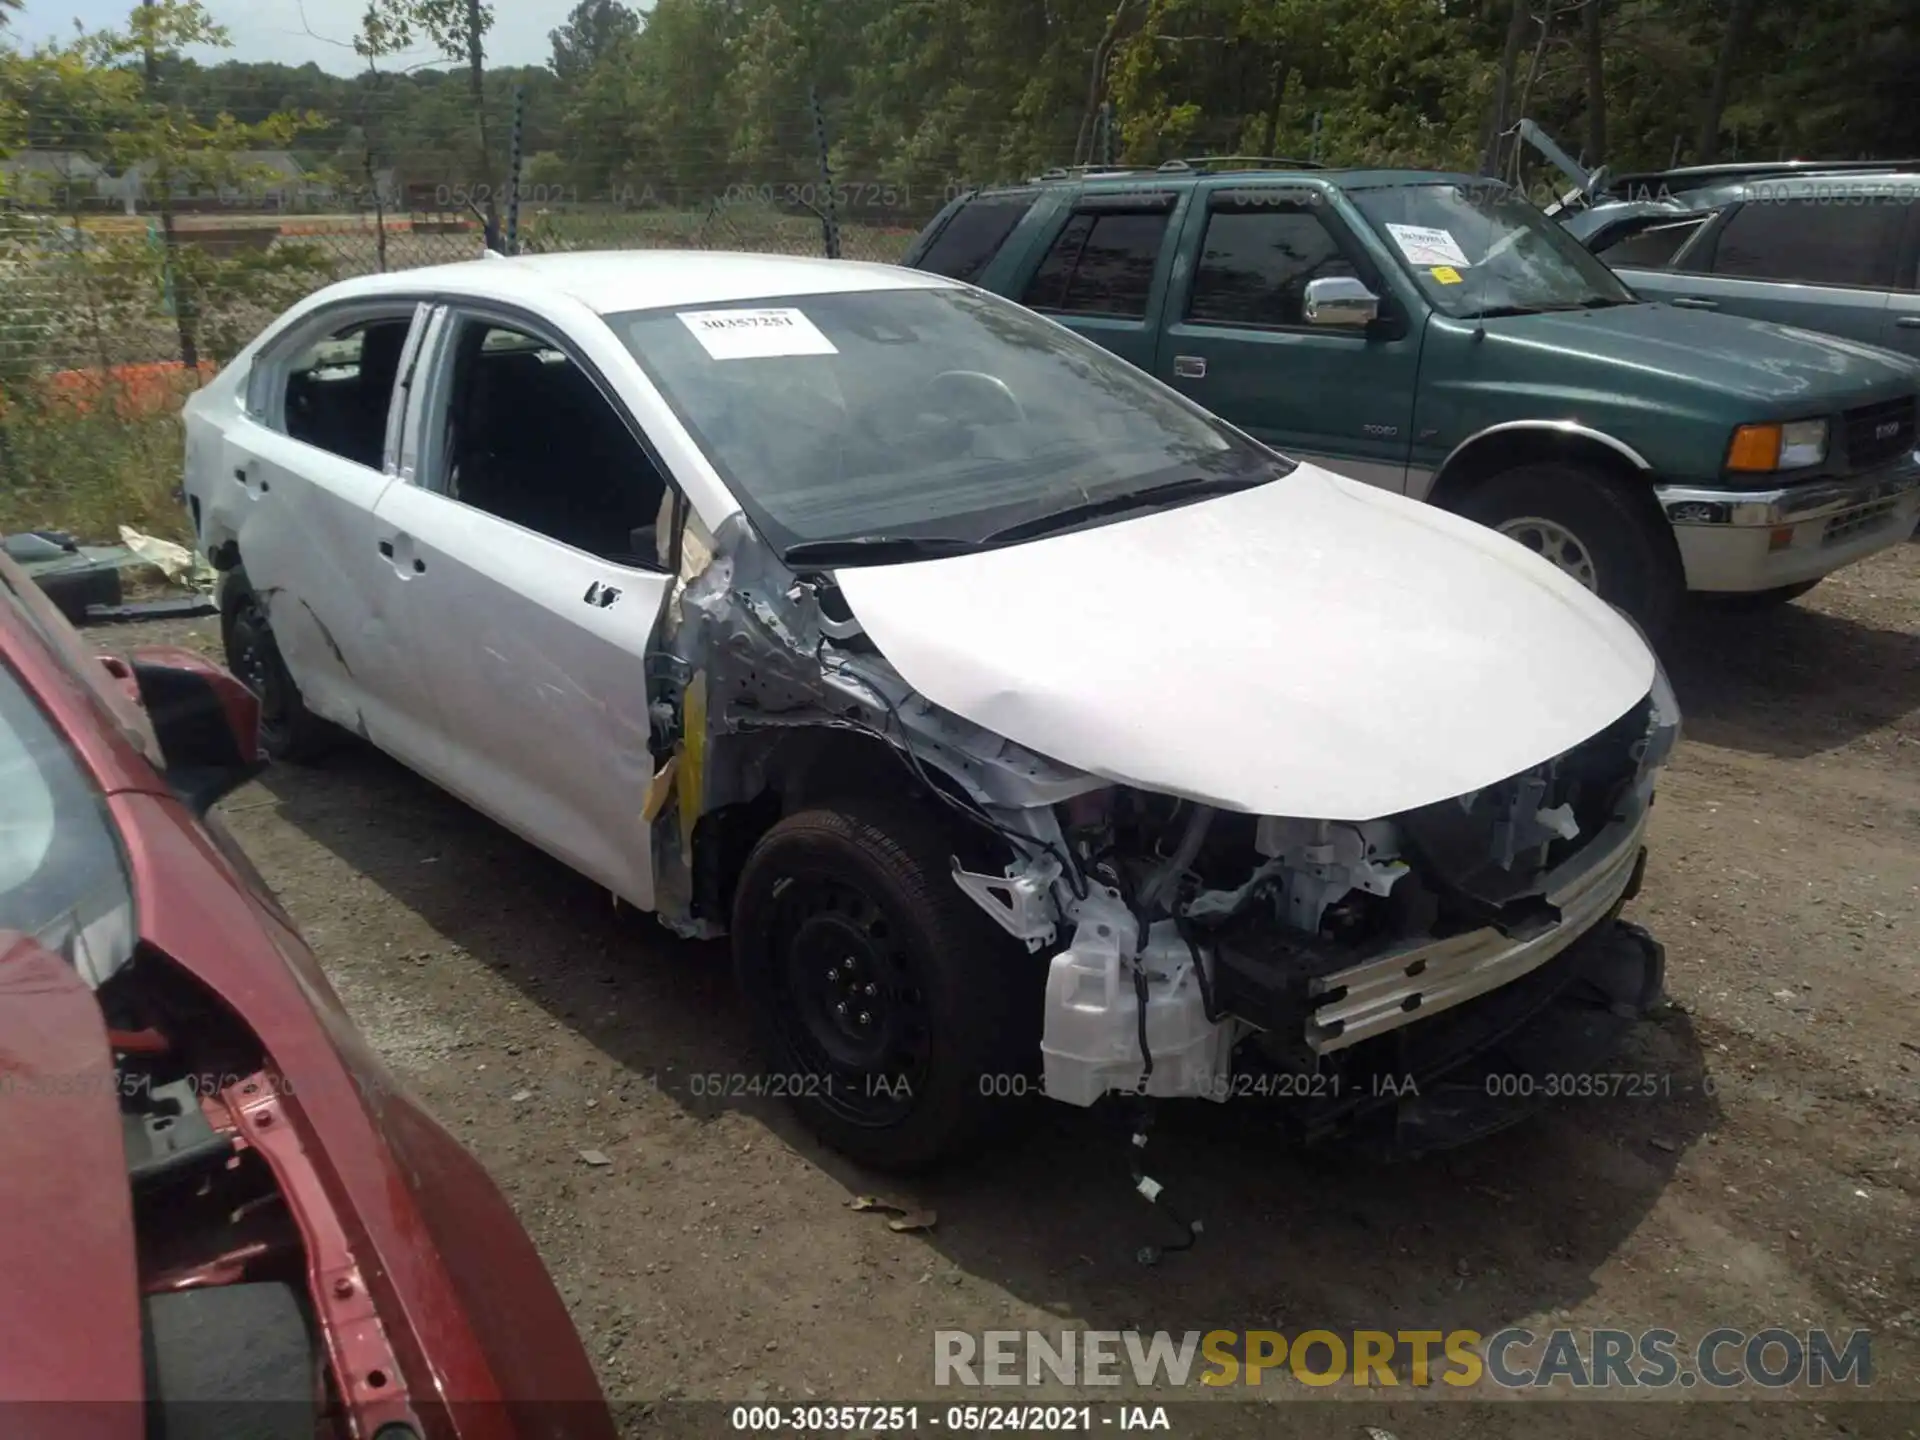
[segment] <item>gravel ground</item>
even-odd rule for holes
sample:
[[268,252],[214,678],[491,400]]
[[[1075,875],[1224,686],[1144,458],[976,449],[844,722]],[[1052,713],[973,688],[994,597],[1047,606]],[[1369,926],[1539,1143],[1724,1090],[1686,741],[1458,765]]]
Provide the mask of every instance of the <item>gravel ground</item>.
[[[612,1396],[637,1427],[672,1430],[687,1401],[930,1399],[934,1328],[1333,1328],[1669,1327],[1690,1339],[1717,1325],[1874,1331],[1873,1404],[1841,1405],[1833,1391],[1780,1403],[1471,1405],[1447,1389],[1392,1405],[1293,1404],[1284,1433],[1433,1435],[1920,1435],[1920,1136],[1920,542],[1846,571],[1794,605],[1761,617],[1690,614],[1667,656],[1688,727],[1655,813],[1646,888],[1628,912],[1667,944],[1671,1006],[1638,1029],[1620,1068],[1659,1076],[1652,1092],[1564,1102],[1465,1151],[1393,1168],[1274,1142],[1256,1106],[1163,1109],[1152,1170],[1206,1228],[1196,1248],[1144,1269],[1135,1252],[1168,1232],[1130,1189],[1120,1135],[1105,1116],[1050,1107],[1026,1137],[966,1171],[906,1187],[862,1173],[812,1143],[775,1101],[733,1091],[752,1068],[722,946],[679,943],[530,847],[367,748],[347,748],[318,769],[279,768],[223,804],[230,825],[301,925],[366,1033],[501,1182],[541,1247]],[[1175,1428],[1197,1434],[1282,1433],[1266,1407],[1213,1408]],[[848,1202],[870,1192],[938,1212],[932,1231],[900,1234]],[[99,632],[114,647],[158,639],[214,646],[212,621]],[[1258,1393],[1276,1403],[1326,1396],[1276,1372]]]

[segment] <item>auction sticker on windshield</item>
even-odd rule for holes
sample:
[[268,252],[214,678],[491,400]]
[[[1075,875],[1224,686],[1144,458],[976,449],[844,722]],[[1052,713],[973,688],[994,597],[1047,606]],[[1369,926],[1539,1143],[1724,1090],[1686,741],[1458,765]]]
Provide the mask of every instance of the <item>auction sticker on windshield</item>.
[[712,358],[718,360],[837,354],[837,348],[801,310],[794,308],[772,308],[764,309],[734,309],[679,313],[679,317]]
[[1469,269],[1470,262],[1450,231],[1443,228],[1387,223],[1385,227],[1409,263],[1417,267],[1449,266]]

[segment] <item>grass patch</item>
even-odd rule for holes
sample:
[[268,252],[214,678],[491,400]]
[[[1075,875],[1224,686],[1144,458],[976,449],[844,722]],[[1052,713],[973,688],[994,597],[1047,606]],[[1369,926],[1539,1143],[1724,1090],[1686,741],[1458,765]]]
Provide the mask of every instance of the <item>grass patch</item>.
[[194,542],[184,507],[176,495],[182,479],[183,431],[179,411],[194,383],[178,366],[117,373],[68,372],[0,396],[0,533],[42,529],[63,531],[86,543],[117,544],[121,525],[190,545]]

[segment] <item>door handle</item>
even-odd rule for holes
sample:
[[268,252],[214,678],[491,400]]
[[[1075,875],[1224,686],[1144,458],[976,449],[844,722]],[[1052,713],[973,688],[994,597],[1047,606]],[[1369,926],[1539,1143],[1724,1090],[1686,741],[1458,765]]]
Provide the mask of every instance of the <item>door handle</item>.
[[1679,308],[1685,308],[1703,310],[1714,310],[1718,308],[1718,302],[1705,297],[1691,296],[1679,296],[1673,298],[1669,303]]
[[[235,466],[232,477],[238,482],[251,489],[253,483],[246,466]],[[267,493],[270,489],[269,483],[264,476],[259,479],[258,487],[259,493]]]
[[1179,355],[1174,357],[1173,370],[1176,378],[1193,379],[1205,378],[1207,374],[1207,362],[1204,357]]
[[[393,564],[396,573],[401,573],[402,563],[397,554],[395,539],[381,539],[376,542],[378,553]],[[417,556],[410,556],[405,562],[415,574],[424,574],[427,568],[424,559]]]
[[1896,318],[1896,327],[1910,329],[1920,329],[1920,315],[1907,315]]

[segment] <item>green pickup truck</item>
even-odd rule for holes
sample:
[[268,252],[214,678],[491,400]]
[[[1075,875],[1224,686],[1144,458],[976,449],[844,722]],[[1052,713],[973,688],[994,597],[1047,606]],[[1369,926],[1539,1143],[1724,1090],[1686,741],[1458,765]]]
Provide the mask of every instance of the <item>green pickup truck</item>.
[[1685,590],[1713,592],[1756,605],[1792,599],[1838,568],[1905,540],[1920,515],[1920,455],[1915,455],[1920,366],[1887,350],[1765,322],[1647,302],[1516,191],[1477,176],[1428,172],[1234,168],[1232,164],[1180,161],[1142,172],[1051,172],[1027,184],[972,192],[951,202],[913,243],[904,262],[1015,298],[1105,346],[1274,448],[1349,476],[1449,507],[1540,551],[1657,635]]

